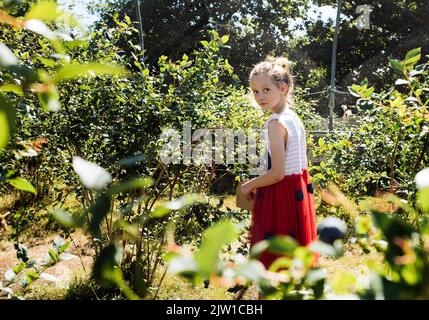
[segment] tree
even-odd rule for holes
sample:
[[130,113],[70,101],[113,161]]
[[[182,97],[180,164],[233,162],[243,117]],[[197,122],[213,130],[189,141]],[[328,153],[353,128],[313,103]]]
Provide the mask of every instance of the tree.
[[[176,59],[184,53],[189,53],[198,46],[200,40],[207,37],[208,30],[215,29],[221,34],[228,34],[230,49],[226,48],[221,53],[230,63],[243,84],[247,84],[247,79],[251,66],[263,59],[267,54],[286,55],[294,62],[298,85],[316,91],[325,90],[329,82],[334,24],[333,20],[324,21],[320,18],[311,18],[310,1],[306,0],[283,1],[283,0],[256,1],[234,0],[199,1],[191,0],[163,1],[141,0],[141,7],[147,63],[153,66],[162,54]],[[423,55],[429,51],[429,24],[427,17],[429,10],[429,2],[425,0],[417,1],[397,1],[379,0],[371,2],[370,29],[364,30],[356,28],[356,20],[361,13],[356,13],[358,6],[368,4],[366,0],[343,1],[342,12],[344,16],[340,27],[337,66],[337,84],[342,91],[347,91],[347,86],[367,78],[378,89],[382,89],[384,83],[390,83],[393,76],[388,69],[379,67],[388,63],[388,58],[398,58],[411,49],[421,46]],[[136,20],[135,0],[108,0],[108,6],[92,5],[93,9],[102,13],[102,19],[106,20],[114,11],[119,12],[119,16],[127,14],[132,20]],[[337,104],[338,108],[342,103],[351,104],[355,101],[348,95],[340,95]],[[314,4],[320,6],[328,5],[336,7],[338,1],[328,0],[316,0]],[[319,96],[321,108],[327,105],[327,95]],[[303,19],[301,24],[293,23],[299,20]],[[128,51],[126,42],[122,47]],[[140,42],[135,38],[134,43]]]
[[[309,0],[246,1],[242,0],[228,1],[224,0],[208,1],[193,0],[171,1],[155,1],[147,0],[141,2],[141,7],[147,63],[154,66],[162,54],[174,59],[180,58],[184,53],[188,54],[199,46],[199,41],[209,38],[209,30],[215,29],[221,35],[228,34],[230,38],[229,44],[232,50],[223,50],[222,54],[230,63],[233,67],[235,72],[243,82],[247,80],[250,66],[258,62],[269,53],[283,54],[287,49],[286,38],[292,35],[291,21],[303,17],[309,5]],[[109,16],[118,11],[120,18],[127,14],[133,21],[137,20],[135,4],[135,0],[109,0],[107,6],[92,4],[92,10],[101,12],[102,20],[108,20],[113,23]],[[133,39],[134,43],[139,43],[138,39]],[[127,44],[123,43],[125,49]]]
[[[369,1],[361,0],[352,0],[343,2],[342,12],[345,16],[342,20],[339,33],[337,65],[337,83],[341,89],[346,89],[350,85],[366,78],[378,89],[382,89],[392,81],[393,73],[387,68],[379,68],[388,65],[389,58],[400,58],[407,52],[416,47],[421,47],[423,55],[429,53],[429,22],[427,18],[429,13],[429,1],[424,0],[416,1],[393,1],[383,0],[371,1],[370,24],[370,29],[357,29],[356,20],[362,14],[357,12],[358,6],[367,5]],[[330,69],[331,58],[329,53],[331,48],[333,35],[332,30],[335,21],[324,23],[319,19],[313,22],[309,20],[305,21],[305,27],[307,31],[307,37],[301,40],[302,50],[308,53],[312,60],[317,61]],[[328,5],[336,6],[339,1],[326,0],[319,0],[314,2],[319,6]],[[319,35],[328,35],[323,38]]]

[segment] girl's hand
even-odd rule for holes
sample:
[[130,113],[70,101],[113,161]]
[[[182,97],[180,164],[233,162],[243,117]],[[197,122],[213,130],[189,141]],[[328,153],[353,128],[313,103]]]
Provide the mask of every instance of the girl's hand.
[[245,196],[248,200],[254,199],[256,191],[256,187],[254,182],[253,180],[249,180],[248,182],[242,184],[241,187],[241,191]]

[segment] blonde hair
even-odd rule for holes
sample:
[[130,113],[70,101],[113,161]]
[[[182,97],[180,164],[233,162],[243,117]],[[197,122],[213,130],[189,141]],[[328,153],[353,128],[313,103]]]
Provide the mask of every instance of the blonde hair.
[[289,89],[286,98],[287,103],[292,108],[294,103],[293,97],[294,81],[292,71],[292,64],[287,58],[283,57],[279,57],[267,56],[265,60],[256,64],[253,68],[250,73],[249,80],[253,77],[264,73],[271,77],[274,83],[275,83],[279,86],[283,82],[287,84]]

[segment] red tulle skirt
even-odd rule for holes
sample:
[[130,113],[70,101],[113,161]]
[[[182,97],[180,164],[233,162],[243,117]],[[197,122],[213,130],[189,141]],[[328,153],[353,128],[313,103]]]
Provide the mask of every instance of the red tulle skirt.
[[[299,242],[299,244],[305,246],[317,239],[316,224],[316,214],[314,205],[313,186],[310,180],[310,176],[305,168],[301,174],[286,175],[283,180],[271,185],[257,189],[254,203],[251,227],[250,228],[250,244],[251,248],[257,242],[279,235],[289,235]],[[275,259],[280,256],[271,253],[266,250],[260,255],[259,259],[267,269]],[[315,264],[317,261],[317,255],[315,255]]]

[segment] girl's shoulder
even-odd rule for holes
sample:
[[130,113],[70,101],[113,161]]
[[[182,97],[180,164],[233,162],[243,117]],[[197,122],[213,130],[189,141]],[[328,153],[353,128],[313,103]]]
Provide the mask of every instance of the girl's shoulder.
[[294,114],[296,114],[289,108],[288,108],[280,113],[273,113],[265,122],[264,127],[267,128],[268,124],[273,120],[275,119],[280,121],[281,122],[289,119],[290,120],[294,118]]
[[268,128],[268,124],[273,120],[275,119],[278,120],[280,119],[280,114],[273,113],[265,122],[264,124],[264,128],[268,129],[266,128]]
[[289,108],[288,109],[281,113],[279,119],[291,124],[293,123],[299,127],[303,126],[303,124],[300,118],[297,114],[296,112]]
[[305,131],[304,126],[301,120],[296,113],[292,109],[288,108],[286,110],[279,114],[279,122],[285,126],[290,136],[300,135],[303,130]]
[[294,136],[298,132],[296,132],[299,127],[300,120],[293,110],[290,110],[289,108],[284,111],[278,114],[272,114],[266,121],[264,126],[267,130],[269,122],[275,119],[279,121],[286,129],[288,133],[289,136]]

